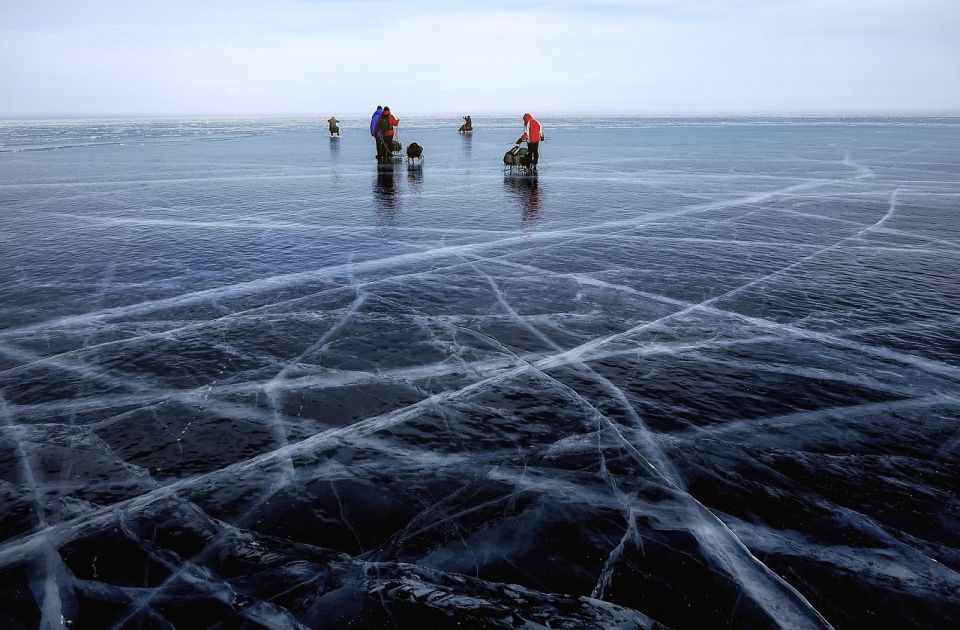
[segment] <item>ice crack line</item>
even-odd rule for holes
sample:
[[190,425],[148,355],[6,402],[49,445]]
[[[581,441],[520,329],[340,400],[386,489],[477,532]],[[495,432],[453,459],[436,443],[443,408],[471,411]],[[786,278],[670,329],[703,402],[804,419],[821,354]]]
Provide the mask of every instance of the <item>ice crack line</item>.
[[[821,627],[829,625],[819,612],[791,585],[756,558],[728,527],[705,506],[687,491],[680,477],[622,390],[580,361],[576,362],[577,367],[608,389],[631,417],[642,440],[643,451],[636,447],[615,427],[614,423],[578,392],[542,371],[544,360],[533,364],[544,376],[569,391],[602,418],[613,432],[639,456],[642,462],[669,485],[694,504],[692,517],[698,525],[690,531],[703,545],[704,552],[717,565],[737,580],[754,601],[770,614],[773,619],[789,619],[795,627]],[[612,578],[612,565],[623,551],[627,538],[635,539],[636,528],[634,512],[629,508],[627,530],[619,545],[609,555],[594,592],[594,596],[601,596]],[[520,318],[492,278],[478,269],[483,274],[494,291],[501,306],[520,325],[557,351],[555,356],[564,354],[551,339]],[[786,596],[777,592],[784,588]],[[743,553],[748,559],[740,559]],[[772,584],[765,583],[772,578]],[[620,493],[613,484],[615,492]]]
[[352,262],[306,271],[283,274],[188,293],[175,296],[54,319],[0,330],[0,336],[66,326],[85,325],[127,317],[134,317],[161,310],[178,308],[194,304],[259,293],[317,280],[327,280],[351,273],[365,273],[412,263],[422,263],[434,259],[477,252],[518,243],[527,243],[531,239],[540,241],[549,240],[620,226],[635,226],[662,219],[756,203],[795,192],[833,183],[837,180],[824,180],[803,183],[776,190],[725,201],[711,202],[651,213],[638,217],[548,232],[539,232],[482,242],[441,247],[423,252],[415,252],[358,262]]
[[6,400],[0,391],[0,418],[7,429],[7,433],[15,444],[15,448],[20,465],[23,482],[33,495],[37,525],[35,530],[38,537],[40,557],[31,562],[28,569],[32,577],[30,586],[40,609],[39,627],[45,630],[51,630],[64,627],[65,615],[71,607],[65,602],[60,588],[66,573],[62,559],[49,534],[49,528],[45,515],[46,510],[38,483],[19,434],[18,427],[8,408]]
[[[793,325],[747,315],[734,311],[724,309],[711,305],[728,294],[713,297],[699,304],[640,291],[631,287],[597,279],[587,274],[554,272],[538,267],[503,261],[499,263],[547,276],[551,275],[574,278],[579,282],[628,293],[683,307],[681,311],[665,316],[671,318],[696,310],[735,318],[781,335],[785,334],[816,341],[913,366],[929,372],[960,380],[960,368],[928,358],[870,345],[829,334],[810,330]],[[778,271],[756,279],[748,284],[755,284],[785,271],[784,268]],[[636,332],[632,329],[603,338],[607,340]],[[747,285],[735,289],[728,293],[743,290]],[[601,345],[606,342],[601,339],[595,345]],[[802,261],[789,266],[794,267]],[[812,253],[808,258],[817,255]]]
[[870,167],[853,161],[848,149],[844,149],[844,157],[841,163],[855,170],[856,172],[855,179],[859,179],[868,178],[874,176],[874,171]]
[[[70,529],[102,520],[107,511],[119,507],[136,508],[173,495],[178,491],[233,474],[240,474],[281,457],[290,459],[295,454],[314,450],[337,439],[353,435],[368,435],[418,416],[421,410],[478,392],[492,384],[515,377],[530,369],[532,365],[524,363],[512,369],[474,383],[454,391],[437,394],[406,408],[358,422],[348,427],[332,429],[302,441],[204,475],[179,481],[131,500],[81,517],[71,524],[66,523],[44,530],[47,536],[67,536]],[[777,618],[779,614],[793,620],[796,627],[826,625],[814,608],[791,586],[773,573],[757,559],[733,536],[733,542],[728,537],[733,535],[712,513],[689,494],[683,493],[698,506],[694,513],[702,519],[709,517],[715,520],[702,522],[695,534],[705,542],[705,550],[711,551],[716,562],[751,591],[755,600]],[[0,558],[18,554],[37,543],[32,536],[25,539],[0,546]],[[607,420],[608,425],[647,465],[656,470],[650,462]],[[543,359],[532,366],[533,371],[541,372],[550,359]],[[576,348],[562,354],[572,357],[583,356]],[[746,554],[751,560],[745,565],[739,554]],[[749,577],[754,570],[760,570],[765,578],[755,574]],[[778,589],[784,589],[785,599],[777,594]],[[649,322],[633,329],[653,325],[657,322]],[[780,586],[774,586],[766,581],[771,578]],[[718,523],[726,532],[717,531]],[[582,396],[576,396],[593,408]],[[583,346],[600,345],[589,342]]]

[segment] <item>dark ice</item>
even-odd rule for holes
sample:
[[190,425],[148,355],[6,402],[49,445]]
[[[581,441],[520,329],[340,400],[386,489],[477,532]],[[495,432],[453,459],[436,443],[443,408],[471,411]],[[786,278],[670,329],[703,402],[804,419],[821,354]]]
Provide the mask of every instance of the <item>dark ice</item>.
[[555,119],[540,117],[549,132],[537,178],[502,173],[500,156],[516,134],[516,120],[477,118],[475,134],[460,136],[454,119],[406,118],[400,140],[424,146],[424,166],[376,169],[363,119],[342,118],[342,137],[330,138],[320,119],[0,123],[0,541],[0,626],[359,628],[958,627],[960,619],[960,120],[947,118]]

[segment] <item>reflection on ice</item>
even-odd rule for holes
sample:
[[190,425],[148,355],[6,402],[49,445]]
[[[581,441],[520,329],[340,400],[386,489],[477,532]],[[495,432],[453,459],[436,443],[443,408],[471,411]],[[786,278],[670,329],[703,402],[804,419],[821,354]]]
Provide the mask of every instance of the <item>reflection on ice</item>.
[[506,174],[504,178],[504,184],[507,191],[515,196],[521,207],[521,224],[524,231],[534,230],[540,217],[541,206],[539,182],[536,176]]
[[385,224],[392,224],[399,204],[397,192],[395,168],[391,165],[386,167],[380,166],[376,176],[374,191],[374,200],[377,206],[378,216],[381,222]]
[[423,163],[421,161],[415,164],[407,164],[407,176],[410,191],[414,193],[420,193],[423,189]]
[[[960,391],[960,219],[960,158],[957,123],[896,121],[897,135],[872,122],[652,123],[642,130],[561,120],[543,151],[551,166],[535,178],[501,177],[499,161],[508,124],[482,120],[471,138],[450,137],[450,121],[410,121],[429,158],[423,166],[376,169],[361,121],[345,121],[342,141],[302,122],[196,126],[166,136],[170,122],[90,130],[43,125],[20,127],[17,146],[47,148],[0,155],[6,243],[0,311],[0,589],[9,626],[90,626],[439,627],[543,625],[553,627],[874,627],[879,618],[901,627],[941,627],[960,624],[960,552],[957,548]],[[71,146],[85,134],[141,143]]]

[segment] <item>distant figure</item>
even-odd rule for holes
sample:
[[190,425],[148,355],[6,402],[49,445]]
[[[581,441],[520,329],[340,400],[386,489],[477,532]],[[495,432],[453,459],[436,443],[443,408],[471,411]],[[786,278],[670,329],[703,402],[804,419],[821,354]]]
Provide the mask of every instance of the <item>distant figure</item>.
[[526,141],[528,146],[528,154],[529,164],[531,168],[536,168],[539,158],[539,144],[544,138],[540,123],[528,113],[523,114],[524,127],[524,131],[521,137],[516,141],[516,145]]
[[338,125],[340,121],[333,116],[332,116],[327,120],[331,137],[333,134],[340,135],[340,129]]
[[382,139],[379,127],[379,121],[383,112],[383,106],[378,105],[371,119],[370,128],[370,134],[374,137],[376,145],[376,157],[379,162],[382,159],[384,150]]
[[461,133],[472,133],[472,117],[468,115],[463,117],[465,122],[460,126],[459,131]]
[[384,107],[378,122],[378,128],[380,131],[385,149],[385,159],[390,159],[391,154],[394,150],[395,137],[396,133],[395,129],[399,124],[399,120],[391,114],[390,107]]

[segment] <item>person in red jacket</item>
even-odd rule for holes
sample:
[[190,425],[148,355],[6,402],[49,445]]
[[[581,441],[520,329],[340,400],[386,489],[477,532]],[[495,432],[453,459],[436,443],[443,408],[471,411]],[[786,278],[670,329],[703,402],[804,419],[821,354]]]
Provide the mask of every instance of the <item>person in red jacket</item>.
[[385,157],[389,159],[390,155],[393,150],[393,143],[395,139],[395,127],[399,124],[399,120],[391,114],[390,107],[384,107],[383,112],[378,122],[384,144],[387,149],[387,153]]
[[539,142],[544,139],[540,123],[528,113],[523,114],[524,127],[524,131],[522,136],[517,140],[516,144],[518,145],[525,140],[528,145],[528,156],[530,160],[530,165],[535,168],[539,159]]

